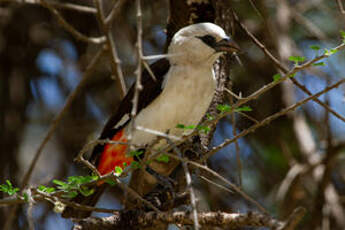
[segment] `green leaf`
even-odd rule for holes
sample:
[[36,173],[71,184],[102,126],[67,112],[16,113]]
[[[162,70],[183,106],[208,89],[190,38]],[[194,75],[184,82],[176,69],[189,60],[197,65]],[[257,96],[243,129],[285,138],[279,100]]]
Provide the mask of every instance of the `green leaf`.
[[143,150],[135,151],[136,150],[132,151],[128,154],[130,155],[128,156],[135,157],[133,156],[138,157],[144,153],[144,151]]
[[54,179],[52,182],[57,185],[58,185],[57,188],[61,190],[65,190],[69,189],[70,186],[66,183],[62,181]]
[[0,191],[4,192],[5,193],[6,193],[11,196],[15,194],[19,191],[19,188],[13,187],[12,183],[8,180],[6,180],[6,184],[4,184],[0,185]]
[[6,182],[9,187],[9,188],[13,188],[12,183],[8,180],[6,180]]
[[343,39],[345,40],[345,31],[341,30],[340,29],[340,33]]
[[4,184],[0,185],[0,191],[7,193],[8,193],[9,189],[8,185]]
[[226,105],[225,103],[225,105],[219,104],[218,106],[217,104],[217,108],[216,106],[217,110],[218,110],[222,113],[229,112],[231,110],[231,106],[230,105]]
[[29,201],[29,195],[26,193],[24,193],[23,196],[24,201],[27,202]]
[[105,178],[105,183],[109,184],[109,185],[113,186],[117,184],[113,179],[109,178],[107,178],[106,180]]
[[123,162],[123,166],[126,167],[128,166],[127,162]]
[[302,56],[291,56],[290,55],[289,60],[295,62],[296,65],[300,64],[298,63],[301,62],[305,61],[306,58]]
[[321,49],[320,46],[316,45],[310,45],[309,47],[312,49],[317,51]]
[[323,62],[317,62],[319,63],[314,63],[311,65],[316,66],[325,66],[327,65]]
[[115,169],[115,176],[119,177],[123,172],[123,170],[120,166],[116,166]]
[[62,197],[67,198],[71,198],[69,199],[75,198],[78,194],[78,192],[76,191],[71,191],[67,192],[67,193],[62,195]]
[[94,193],[94,189],[91,189],[85,186],[80,186],[80,188],[78,190],[82,195],[87,197],[88,196],[92,195]]
[[38,186],[38,190],[43,192],[50,193],[54,192],[55,190],[55,188],[53,187],[47,187],[43,185],[39,185],[41,186]]
[[273,80],[274,82],[278,81],[281,77],[281,74],[278,73],[273,76]]
[[324,55],[329,56],[330,56],[330,51],[329,50],[325,48],[324,51]]
[[296,73],[292,73],[294,74],[290,74],[289,77],[291,78],[295,77]]
[[39,191],[44,191],[46,188],[47,187],[43,185],[39,185],[38,188]]
[[210,130],[210,127],[206,126],[202,126],[201,125],[197,126],[197,128],[198,130],[203,132],[207,134]]
[[252,111],[252,109],[248,106],[242,106],[244,107],[240,107],[236,109],[236,112],[245,112]]
[[134,162],[131,162],[131,168],[136,169],[138,169],[142,167],[140,163],[136,161],[132,161]]
[[210,121],[214,120],[214,117],[212,115],[208,114],[206,114],[207,119]]
[[65,182],[55,179],[52,181],[54,184],[60,185],[58,186],[63,186],[67,185]]
[[327,50],[329,49],[324,49],[324,55],[329,56],[330,56],[338,52],[338,50],[337,49],[333,49]]
[[76,185],[80,184],[89,183],[93,181],[98,179],[98,176],[96,175],[89,175],[85,176],[72,176],[68,177],[67,181],[72,185],[72,184],[76,184]]
[[50,193],[54,192],[57,190],[53,187],[47,187],[45,192]]
[[162,154],[156,158],[157,161],[167,163],[169,162],[169,156],[165,154]]
[[178,124],[177,123],[176,128],[184,129],[185,127],[186,126],[182,124]]
[[336,49],[331,49],[330,52],[332,55],[338,52],[338,50]]
[[194,125],[189,125],[177,124],[176,128],[184,129],[185,130],[189,130],[194,129],[197,127]]

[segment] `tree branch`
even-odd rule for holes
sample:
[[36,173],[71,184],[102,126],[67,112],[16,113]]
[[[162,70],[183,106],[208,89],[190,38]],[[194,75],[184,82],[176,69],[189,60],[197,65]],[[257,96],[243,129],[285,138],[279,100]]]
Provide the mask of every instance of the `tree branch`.
[[[170,224],[193,225],[193,215],[189,212],[180,211],[159,213],[153,212],[129,211],[131,212],[122,212],[114,216],[102,218],[92,217],[81,220],[76,220],[76,224],[73,230],[96,230],[100,229],[104,230],[111,229],[136,229],[163,224]],[[290,230],[294,229],[306,212],[304,208],[297,208],[285,223],[270,217],[270,216],[254,212],[244,213],[209,212],[204,212],[198,213],[198,217],[200,225],[205,226],[218,226],[225,227],[229,229],[235,229],[243,227],[267,227],[279,230]]]

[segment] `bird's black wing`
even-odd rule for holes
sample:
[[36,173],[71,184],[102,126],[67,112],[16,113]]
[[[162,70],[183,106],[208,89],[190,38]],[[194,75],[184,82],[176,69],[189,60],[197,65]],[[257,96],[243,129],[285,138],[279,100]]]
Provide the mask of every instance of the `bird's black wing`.
[[[145,69],[142,74],[142,78],[141,82],[144,89],[140,91],[138,100],[137,113],[138,113],[147,106],[158,96],[159,96],[162,90],[162,85],[165,75],[168,71],[170,67],[170,62],[166,59],[161,59],[150,65],[150,68],[156,80],[153,79],[149,72]],[[100,139],[110,139],[121,129],[127,124],[130,120],[129,120],[124,124],[120,127],[114,128],[119,121],[127,114],[130,115],[132,108],[132,100],[134,96],[135,90],[135,84],[133,84],[125,97],[121,102],[118,107],[116,111],[110,118],[106,124],[101,134]],[[90,161],[96,165],[99,154],[103,152],[104,145],[97,145],[94,149]]]

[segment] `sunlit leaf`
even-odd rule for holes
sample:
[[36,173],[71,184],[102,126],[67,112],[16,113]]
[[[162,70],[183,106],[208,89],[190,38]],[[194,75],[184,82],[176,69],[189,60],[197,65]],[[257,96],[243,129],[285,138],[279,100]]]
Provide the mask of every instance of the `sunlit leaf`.
[[274,82],[278,81],[281,77],[281,74],[278,73],[273,76],[273,80]]
[[162,154],[156,158],[157,161],[167,163],[169,162],[169,156],[165,154]]

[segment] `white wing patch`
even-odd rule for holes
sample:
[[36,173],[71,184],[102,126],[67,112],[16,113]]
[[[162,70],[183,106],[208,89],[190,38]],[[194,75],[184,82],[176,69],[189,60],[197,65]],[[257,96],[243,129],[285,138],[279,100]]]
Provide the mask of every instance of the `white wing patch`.
[[114,127],[114,129],[116,129],[125,124],[130,118],[128,114],[125,114],[120,120]]

